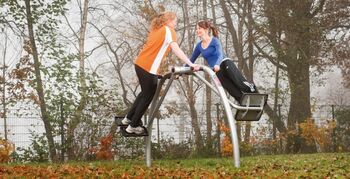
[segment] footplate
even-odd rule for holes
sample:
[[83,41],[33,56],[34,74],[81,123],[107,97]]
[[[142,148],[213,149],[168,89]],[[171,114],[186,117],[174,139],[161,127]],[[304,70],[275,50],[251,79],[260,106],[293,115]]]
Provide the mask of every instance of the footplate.
[[115,123],[119,126],[128,126],[123,124],[122,123],[122,119],[123,121],[124,117],[120,117],[116,116],[113,118],[115,119]]
[[139,137],[148,136],[148,132],[146,128],[147,127],[142,126],[144,129],[144,133],[141,134],[129,133],[126,131],[127,126],[120,126],[120,130],[121,134],[125,137]]

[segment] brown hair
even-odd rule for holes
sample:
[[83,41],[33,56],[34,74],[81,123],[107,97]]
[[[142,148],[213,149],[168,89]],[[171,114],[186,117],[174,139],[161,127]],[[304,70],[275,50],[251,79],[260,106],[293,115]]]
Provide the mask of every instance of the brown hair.
[[176,18],[176,14],[172,12],[166,11],[161,13],[157,15],[156,16],[156,17],[152,19],[154,20],[152,20],[150,28],[151,30],[155,30],[160,28],[164,25],[170,20],[172,20]]
[[208,21],[204,20],[200,21],[197,23],[198,26],[204,29],[209,29],[214,37],[218,37],[218,29]]

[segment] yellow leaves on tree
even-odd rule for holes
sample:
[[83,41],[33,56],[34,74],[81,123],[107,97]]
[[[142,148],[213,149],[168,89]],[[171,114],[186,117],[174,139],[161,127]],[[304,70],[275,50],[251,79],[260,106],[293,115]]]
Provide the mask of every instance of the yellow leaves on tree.
[[9,141],[4,139],[0,139],[0,162],[2,163],[10,161],[10,156],[11,154],[14,150],[14,145],[10,142]]
[[332,139],[334,130],[336,126],[336,122],[332,120],[333,121],[327,121],[319,127],[315,123],[312,119],[307,119],[307,120],[299,125],[299,126],[301,130],[301,137],[305,139],[307,143],[311,144],[312,142],[316,141],[319,146],[320,146],[321,152],[323,152],[327,151],[330,147],[332,143]]

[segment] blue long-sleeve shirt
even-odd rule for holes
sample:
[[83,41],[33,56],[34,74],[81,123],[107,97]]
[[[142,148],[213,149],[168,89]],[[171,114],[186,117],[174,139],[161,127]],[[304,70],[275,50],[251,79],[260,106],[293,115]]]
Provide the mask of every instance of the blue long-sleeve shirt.
[[190,59],[190,60],[193,64],[199,56],[200,55],[207,61],[208,65],[212,68],[216,65],[220,65],[224,57],[223,50],[222,52],[222,47],[220,41],[216,37],[212,37],[212,39],[207,48],[203,49],[201,44],[203,43],[201,42],[197,43],[197,44],[194,50]]

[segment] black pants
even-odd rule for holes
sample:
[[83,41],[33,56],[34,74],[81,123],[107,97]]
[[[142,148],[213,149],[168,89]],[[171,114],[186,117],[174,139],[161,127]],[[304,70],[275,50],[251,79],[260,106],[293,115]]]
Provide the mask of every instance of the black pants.
[[158,80],[157,75],[152,74],[146,71],[140,67],[136,65],[135,66],[135,70],[141,87],[141,91],[136,98],[132,106],[127,115],[127,118],[131,120],[130,126],[135,127],[139,126],[141,122],[141,118],[145,112],[148,108],[153,98],[157,88]]
[[218,78],[219,78],[222,85],[226,91],[238,101],[240,101],[243,94],[244,93],[256,93],[257,91],[256,87],[253,83],[249,83],[241,73],[233,62],[234,61],[228,60],[224,60],[220,65],[220,69],[217,73]]

